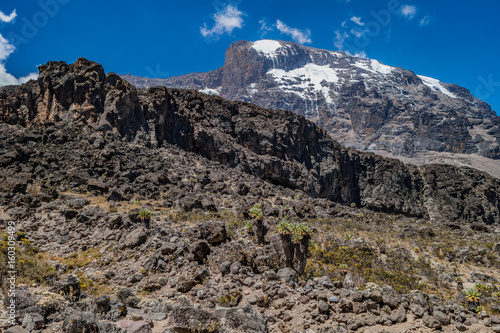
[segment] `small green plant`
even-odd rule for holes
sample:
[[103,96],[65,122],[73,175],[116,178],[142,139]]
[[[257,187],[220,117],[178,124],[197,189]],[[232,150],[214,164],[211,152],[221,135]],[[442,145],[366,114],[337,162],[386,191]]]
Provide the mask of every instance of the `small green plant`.
[[460,277],[456,277],[455,280],[457,283],[462,282],[462,278]]
[[476,314],[477,313],[481,313],[480,312],[484,311],[484,307],[480,305],[475,309]]
[[300,244],[300,243],[302,239],[302,235],[301,237],[298,233],[294,233],[292,236],[291,240],[293,244]]
[[350,234],[344,234],[344,236],[343,236],[345,241],[348,241],[352,239],[354,237]]
[[133,202],[133,205],[140,205],[140,201],[137,200]]
[[500,299],[500,291],[493,293],[493,295],[492,296],[498,299]]
[[246,232],[250,234],[251,232],[252,234],[252,230],[253,228],[252,223],[251,221],[247,221],[245,224],[245,228]]
[[482,283],[476,283],[474,287],[474,289],[481,293],[487,292],[489,289],[490,288],[486,285]]
[[142,220],[150,219],[152,215],[151,211],[147,209],[142,209],[139,213],[139,218]]
[[481,296],[481,294],[478,290],[474,289],[470,289],[466,291],[466,298],[468,302],[475,303],[479,303],[479,300]]
[[339,266],[339,270],[341,274],[345,274],[347,273],[348,265],[346,264],[340,264]]
[[255,203],[249,211],[249,216],[254,219],[258,220],[262,220],[263,218],[263,212],[260,203]]
[[294,197],[294,199],[300,199],[302,195],[302,193],[297,193]]
[[350,208],[356,208],[356,203],[352,202],[350,206],[352,207]]
[[291,235],[292,231],[291,227],[291,223],[290,223],[286,220],[282,220],[278,225],[276,230],[277,230],[278,233],[282,235]]
[[112,204],[109,204],[109,212],[112,213],[116,213],[118,210],[116,206]]
[[263,211],[261,207],[261,203],[255,203],[250,209],[248,214],[252,218],[252,222],[253,240],[256,244],[260,244],[260,245],[264,244],[265,240],[265,236],[269,228],[268,225],[264,224],[264,220]]

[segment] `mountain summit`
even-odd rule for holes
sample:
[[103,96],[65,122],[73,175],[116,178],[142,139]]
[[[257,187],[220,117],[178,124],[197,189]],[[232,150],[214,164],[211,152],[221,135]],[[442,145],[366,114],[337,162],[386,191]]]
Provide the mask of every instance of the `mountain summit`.
[[425,76],[417,75],[411,71],[385,65],[376,60],[354,57],[345,53],[317,49],[286,41],[262,40],[254,42],[242,41],[234,43],[227,49],[224,66],[207,73],[196,73],[164,79],[147,79],[128,75],[123,77],[138,87],[161,85],[180,88],[196,89],[205,93],[218,95],[227,99],[254,103],[263,107],[293,111],[315,122],[326,130],[334,139],[347,146],[367,151],[384,151],[397,156],[415,157],[432,152],[475,154],[494,159],[500,159],[500,120],[488,104],[476,98],[465,88]]

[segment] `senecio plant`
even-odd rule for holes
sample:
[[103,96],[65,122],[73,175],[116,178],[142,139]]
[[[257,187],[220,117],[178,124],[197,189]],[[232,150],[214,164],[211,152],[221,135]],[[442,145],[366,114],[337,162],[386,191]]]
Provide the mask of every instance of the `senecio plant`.
[[245,227],[248,233],[251,230],[254,236],[254,242],[257,244],[264,244],[264,238],[268,230],[268,226],[264,224],[264,220],[263,211],[260,203],[255,203],[249,211],[248,215],[253,219],[247,223]]
[[146,220],[151,218],[152,214],[150,210],[146,209],[142,209],[139,213],[139,218],[142,220]]
[[478,304],[481,296],[483,295],[477,290],[475,289],[470,289],[466,291],[466,298],[468,302]]
[[282,220],[277,227],[277,231],[280,236],[282,251],[283,251],[285,264],[289,267],[295,269],[299,275],[303,274],[306,265],[309,243],[313,233],[312,229],[303,223],[291,223],[286,220]]
[[252,234],[253,232],[252,227],[253,229],[252,224],[252,222],[251,221],[247,221],[245,224],[245,229],[248,234]]

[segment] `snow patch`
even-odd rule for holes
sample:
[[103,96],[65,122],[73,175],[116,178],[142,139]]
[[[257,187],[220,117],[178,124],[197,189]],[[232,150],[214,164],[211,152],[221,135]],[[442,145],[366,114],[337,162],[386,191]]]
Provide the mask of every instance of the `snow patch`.
[[377,72],[383,74],[390,74],[393,70],[394,69],[390,66],[385,65],[381,63],[376,60],[372,59],[371,62],[371,68]]
[[452,98],[459,98],[456,96],[441,85],[439,80],[433,78],[420,75],[417,75],[422,81],[425,85],[432,89],[432,90],[440,92]]
[[357,67],[376,74],[384,74],[384,75],[392,73],[393,69],[393,67],[385,65],[376,60],[372,59],[373,60],[364,60],[356,61],[353,65]]
[[278,49],[282,46],[281,45],[278,41],[270,40],[260,40],[253,43],[252,48],[253,48],[259,52],[263,53],[267,55],[273,55],[276,51]]
[[306,114],[308,109],[316,112],[316,117],[319,112],[317,102],[317,94],[322,94],[329,105],[335,105],[330,95],[330,85],[324,83],[329,83],[333,84],[338,83],[339,78],[335,69],[329,67],[329,65],[320,66],[315,64],[310,63],[302,67],[287,71],[280,69],[271,69],[266,73],[270,75],[276,80],[280,89],[285,92],[296,94],[304,100],[306,107]]
[[208,88],[204,88],[206,89],[199,90],[199,92],[209,95],[217,95],[218,97],[219,93],[220,88],[214,89]]
[[355,66],[359,68],[363,69],[370,72],[374,72],[368,65],[366,62],[367,61],[358,61],[354,63],[354,67]]

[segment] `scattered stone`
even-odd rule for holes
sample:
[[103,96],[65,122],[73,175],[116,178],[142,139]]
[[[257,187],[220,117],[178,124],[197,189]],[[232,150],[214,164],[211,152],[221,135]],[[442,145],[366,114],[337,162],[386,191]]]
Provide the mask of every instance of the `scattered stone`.
[[152,333],[152,330],[150,325],[148,322],[140,320],[136,321],[130,320],[121,320],[116,323],[116,326],[127,331],[127,333]]
[[131,232],[127,235],[125,239],[124,244],[126,248],[130,248],[132,249],[137,247],[145,243],[148,237],[146,232],[144,228],[140,228],[136,229]]
[[26,313],[24,317],[22,323],[22,327],[29,331],[30,332],[36,329],[41,329],[44,325],[44,320],[43,316],[37,313]]

